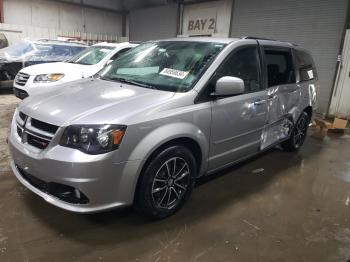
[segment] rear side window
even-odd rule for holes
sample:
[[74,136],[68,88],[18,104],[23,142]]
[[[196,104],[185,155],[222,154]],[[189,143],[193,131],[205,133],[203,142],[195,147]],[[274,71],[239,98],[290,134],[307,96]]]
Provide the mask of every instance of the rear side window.
[[312,80],[317,78],[317,74],[315,65],[313,60],[311,56],[307,53],[303,51],[297,50],[296,53],[296,58],[298,66],[298,68],[300,76],[300,82]]
[[265,50],[265,57],[267,69],[268,79],[268,87],[279,85],[291,84],[296,82],[292,56],[290,52],[286,51],[276,50]]

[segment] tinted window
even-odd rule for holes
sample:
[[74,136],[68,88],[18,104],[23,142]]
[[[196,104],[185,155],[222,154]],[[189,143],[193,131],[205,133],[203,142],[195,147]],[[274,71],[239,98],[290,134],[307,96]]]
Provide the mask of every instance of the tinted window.
[[125,48],[119,51],[110,58],[110,60],[114,60],[118,58],[120,56],[127,51],[131,49],[132,48]]
[[296,57],[298,65],[300,77],[300,81],[306,81],[311,80],[317,78],[317,74],[316,70],[312,57],[307,53],[303,51],[298,51],[300,50],[296,51]]
[[268,87],[279,85],[294,83],[296,82],[294,69],[292,61],[292,56],[290,52],[285,51],[269,50],[265,50],[265,55],[268,77]]
[[250,47],[246,47],[234,52],[221,66],[216,73],[215,82],[221,77],[225,76],[229,76],[241,78],[244,82],[245,86],[245,93],[260,91],[262,88],[260,78],[260,72],[259,57],[257,49],[254,45]]

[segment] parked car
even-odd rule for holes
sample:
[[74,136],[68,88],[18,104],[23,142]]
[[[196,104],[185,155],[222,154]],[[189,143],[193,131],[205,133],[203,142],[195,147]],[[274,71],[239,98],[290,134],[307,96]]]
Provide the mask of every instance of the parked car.
[[26,97],[34,90],[43,86],[47,87],[59,85],[63,83],[69,82],[95,75],[99,71],[107,64],[119,57],[119,56],[133,47],[137,46],[137,44],[125,42],[126,43],[99,43],[84,50],[67,61],[54,63],[29,66],[20,70],[14,82],[14,92],[16,96],[22,99]]
[[85,49],[87,46],[81,43],[77,43],[60,41],[48,40],[43,39],[34,41],[28,40],[24,40],[0,50],[0,87],[13,87],[13,81],[18,71],[24,67],[36,64],[43,63],[63,61],[68,59]]
[[217,171],[280,144],[287,151],[298,150],[303,144],[316,101],[317,73],[311,56],[305,49],[289,43],[249,38],[239,39],[192,38],[180,38],[169,40],[146,42],[131,50],[110,64],[101,71],[98,78],[85,79],[63,85],[27,98],[20,103],[14,115],[8,140],[12,158],[11,167],[16,177],[23,185],[55,206],[79,213],[90,213],[133,204],[142,214],[155,218],[164,218],[178,211],[189,197],[197,178]]

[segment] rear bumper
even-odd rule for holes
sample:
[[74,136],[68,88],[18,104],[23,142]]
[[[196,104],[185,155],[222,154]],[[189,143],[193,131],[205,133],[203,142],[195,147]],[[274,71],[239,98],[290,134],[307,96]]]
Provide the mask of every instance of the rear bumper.
[[[129,161],[118,163],[114,163],[114,157],[113,152],[102,155],[87,155],[77,150],[63,147],[58,145],[44,150],[39,150],[21,142],[19,137],[12,126],[8,140],[10,152],[12,157],[11,167],[16,178],[26,187],[49,203],[66,210],[79,213],[92,213],[132,204],[133,200],[139,172],[142,162],[141,160]],[[88,201],[67,201],[67,198],[61,197],[67,192],[60,192],[60,194],[55,194],[44,186],[49,184],[59,185],[62,188],[70,188],[79,195],[86,197]],[[37,181],[35,184],[27,175]],[[26,174],[22,174],[24,170]]]

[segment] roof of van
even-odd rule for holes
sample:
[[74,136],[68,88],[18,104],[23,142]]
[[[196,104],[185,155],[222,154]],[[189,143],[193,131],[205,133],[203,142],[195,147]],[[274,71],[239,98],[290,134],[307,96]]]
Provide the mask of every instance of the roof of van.
[[160,41],[182,41],[199,42],[209,42],[226,44],[240,40],[240,38],[225,38],[207,37],[180,37],[176,38],[172,38],[159,40]]
[[238,41],[247,40],[256,40],[260,42],[262,44],[267,44],[275,46],[296,47],[296,45],[292,43],[275,40],[266,39],[260,38],[247,37],[237,38],[226,38],[206,37],[177,37],[179,38],[174,38],[159,40],[160,41],[181,41],[202,42],[207,42],[218,43],[227,44]]

